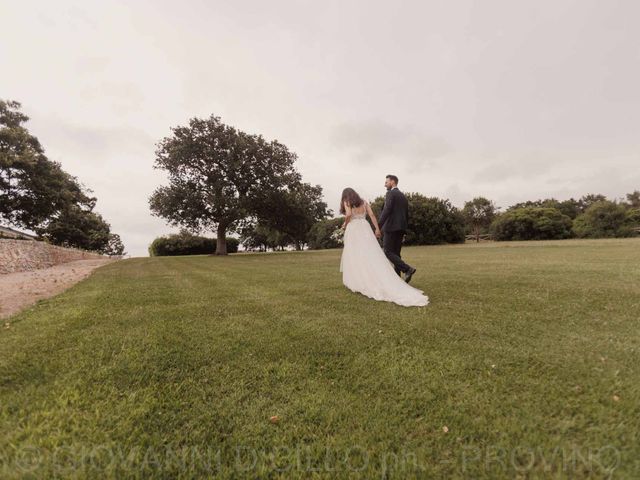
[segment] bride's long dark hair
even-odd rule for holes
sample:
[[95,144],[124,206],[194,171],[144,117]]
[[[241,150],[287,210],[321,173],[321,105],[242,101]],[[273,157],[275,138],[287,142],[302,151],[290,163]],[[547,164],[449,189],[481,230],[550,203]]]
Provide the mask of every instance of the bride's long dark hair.
[[351,208],[358,208],[364,203],[363,200],[354,189],[348,187],[343,190],[340,203],[340,212],[343,216],[346,212],[344,205],[345,201]]

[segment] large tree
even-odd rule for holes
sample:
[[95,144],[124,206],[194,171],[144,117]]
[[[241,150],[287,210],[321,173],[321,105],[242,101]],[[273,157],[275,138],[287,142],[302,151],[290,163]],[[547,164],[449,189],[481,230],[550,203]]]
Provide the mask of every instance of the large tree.
[[274,197],[296,189],[300,184],[301,178],[294,165],[297,156],[278,140],[268,141],[259,135],[248,134],[222,122],[220,118],[213,115],[206,119],[192,118],[187,126],[172,128],[173,135],[159,141],[154,168],[168,172],[169,184],[156,189],[150,197],[150,207],[153,214],[165,218],[171,225],[184,227],[197,232],[204,230],[217,230],[216,254],[223,255],[227,253],[225,237],[228,232],[239,232],[247,222],[263,216]]
[[468,227],[475,237],[477,242],[479,242],[481,233],[488,230],[488,229],[496,215],[497,210],[493,202],[483,197],[477,197],[472,200],[465,202],[462,212]]
[[18,227],[36,231],[60,211],[72,204],[79,204],[90,209],[95,205],[96,198],[90,196],[74,177],[63,171],[59,163],[48,160],[38,139],[29,132],[24,125],[29,118],[20,111],[21,104],[17,102],[0,100],[0,220]]
[[0,100],[0,221],[25,229],[31,230],[54,244],[93,250],[112,255],[124,255],[124,248],[118,235],[111,233],[109,224],[98,214],[93,211],[96,201],[91,191],[81,184],[77,178],[64,171],[59,163],[49,160],[37,138],[30,133],[24,125],[29,118],[20,111],[20,102]]

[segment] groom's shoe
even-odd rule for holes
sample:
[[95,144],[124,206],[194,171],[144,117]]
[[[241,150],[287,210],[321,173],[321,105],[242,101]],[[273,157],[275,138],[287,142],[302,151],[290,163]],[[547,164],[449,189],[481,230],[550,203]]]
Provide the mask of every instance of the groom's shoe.
[[416,268],[412,268],[407,272],[405,273],[404,280],[407,283],[409,283],[412,277],[412,276],[417,270]]

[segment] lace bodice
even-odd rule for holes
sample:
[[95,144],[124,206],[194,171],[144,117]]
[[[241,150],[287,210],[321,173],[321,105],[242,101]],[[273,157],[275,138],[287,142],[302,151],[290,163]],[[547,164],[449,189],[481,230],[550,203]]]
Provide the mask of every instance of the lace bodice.
[[352,210],[352,218],[355,219],[362,219],[366,218],[366,208],[365,208],[360,212],[359,213],[356,209]]

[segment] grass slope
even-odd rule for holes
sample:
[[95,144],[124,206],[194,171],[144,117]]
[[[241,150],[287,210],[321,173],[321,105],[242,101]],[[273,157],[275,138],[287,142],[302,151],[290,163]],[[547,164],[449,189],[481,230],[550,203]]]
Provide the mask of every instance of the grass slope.
[[512,478],[516,477],[583,478],[631,478],[640,476],[640,240],[620,240],[532,242],[405,248],[402,255],[419,270],[411,283],[427,292],[432,304],[425,308],[406,308],[365,298],[343,288],[338,270],[340,251],[132,259],[103,267],[82,283],[9,319],[9,327],[0,329],[0,478],[92,477],[97,478],[191,478],[195,476],[270,478]]

